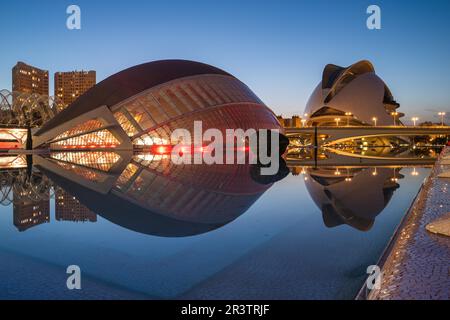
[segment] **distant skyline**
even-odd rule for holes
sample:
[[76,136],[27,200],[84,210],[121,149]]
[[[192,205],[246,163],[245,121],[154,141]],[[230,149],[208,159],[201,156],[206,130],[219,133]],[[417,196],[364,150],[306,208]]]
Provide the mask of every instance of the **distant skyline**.
[[[119,71],[138,64],[161,59],[187,59],[211,64],[231,73],[245,83],[274,111],[285,116],[302,113],[310,94],[321,79],[323,68],[329,63],[346,66],[365,58],[374,64],[377,74],[388,84],[406,116],[404,122],[410,123],[411,117],[416,116],[422,121],[439,121],[438,112],[445,111],[450,119],[450,43],[447,38],[450,33],[450,2],[446,0],[426,1],[367,1],[363,0],[345,1],[205,1],[131,1],[122,2],[78,0],[74,2],[50,0],[1,3],[3,16],[0,22],[0,34],[3,44],[0,66],[0,89],[11,89],[11,69],[19,60],[50,72],[50,93],[53,93],[54,73],[58,71],[96,70],[98,82]],[[71,3],[80,6],[82,13],[82,29],[70,31],[66,27],[66,9]],[[366,26],[366,8],[375,3],[382,9],[382,30],[368,30]]]

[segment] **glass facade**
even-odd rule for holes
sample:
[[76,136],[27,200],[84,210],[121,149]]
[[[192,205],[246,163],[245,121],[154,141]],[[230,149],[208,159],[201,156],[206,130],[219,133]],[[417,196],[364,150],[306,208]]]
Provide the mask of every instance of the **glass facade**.
[[51,143],[51,149],[55,149],[84,148],[113,148],[120,144],[119,140],[109,131],[106,129],[101,130],[82,135],[69,138]]
[[239,128],[245,130],[252,128],[256,129],[260,128],[275,129],[279,129],[279,124],[275,117],[267,110],[265,106],[252,104],[239,103],[235,104],[226,105],[219,108],[213,108],[206,110],[201,113],[193,113],[173,120],[160,127],[158,127],[136,138],[133,142],[135,145],[168,144],[170,141],[170,136],[172,131],[178,128],[183,128],[188,130],[192,133],[194,129],[194,121],[202,120],[203,130],[210,128],[216,128],[222,131],[225,137],[225,130],[230,129]]
[[53,161],[57,164],[62,168],[75,174],[82,177],[87,180],[89,181],[100,182],[104,181],[105,177],[101,173],[94,171],[91,169],[84,167],[75,165],[61,161]]
[[241,129],[245,131],[249,129],[282,129],[276,117],[247,86],[232,76],[219,74],[202,74],[177,79],[152,87],[114,105],[99,111],[92,110],[92,119],[77,123],[71,129],[61,133],[50,141],[50,149],[55,150],[71,149],[72,150],[117,148],[127,145],[122,149],[132,149],[134,145],[138,150],[145,150],[146,146],[172,145],[179,142],[171,141],[171,133],[177,129],[185,129],[190,131],[192,140],[195,121],[202,121],[203,132],[210,128],[220,129],[225,138],[225,129]]
[[64,162],[95,169],[100,171],[107,172],[120,160],[120,156],[116,153],[112,152],[99,152],[91,151],[89,152],[58,152],[50,154],[50,158],[57,160],[61,162]]
[[117,180],[114,189],[115,193],[145,208],[157,208],[165,214],[183,220],[195,220],[200,217],[208,222],[214,222],[215,216],[226,217],[232,220],[237,211],[244,212],[271,185],[261,185],[250,179],[250,165],[201,165],[197,166],[189,165],[174,165],[168,158],[152,157],[146,155],[136,155]]
[[56,141],[82,134],[86,132],[94,131],[94,130],[102,128],[104,125],[101,121],[96,119],[92,119],[75,127],[74,128],[63,133],[57,136],[54,140]]
[[169,144],[171,132],[175,129],[180,128],[192,129],[195,120],[202,120],[205,127],[222,129],[231,128],[279,128],[276,118],[251,91],[248,87],[238,80],[229,76],[217,75],[200,75],[191,77],[175,80],[148,90],[139,95],[112,108],[116,119],[128,135],[133,138],[133,144],[138,145]]

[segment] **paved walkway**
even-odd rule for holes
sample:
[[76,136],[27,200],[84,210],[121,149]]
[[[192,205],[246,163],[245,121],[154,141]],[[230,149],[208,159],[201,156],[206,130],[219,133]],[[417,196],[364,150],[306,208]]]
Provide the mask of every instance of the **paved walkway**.
[[441,224],[443,218],[450,212],[450,178],[437,178],[442,172],[450,170],[450,165],[443,165],[443,156],[450,156],[450,147],[447,147],[442,153],[431,174],[423,186],[410,211],[400,226],[394,238],[380,262],[383,274],[381,289],[370,292],[367,298],[371,300],[390,299],[412,299],[416,300],[429,299],[437,299],[446,300],[450,299],[450,237],[435,234],[426,230],[428,224],[437,221]]

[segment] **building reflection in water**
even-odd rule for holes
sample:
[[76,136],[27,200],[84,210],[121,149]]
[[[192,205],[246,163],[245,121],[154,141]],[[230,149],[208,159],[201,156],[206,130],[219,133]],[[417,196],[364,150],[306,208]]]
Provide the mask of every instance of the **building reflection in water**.
[[[55,221],[97,222],[97,214],[110,221],[131,230],[146,234],[170,237],[188,236],[207,232],[224,226],[244,213],[275,183],[288,175],[289,170],[284,160],[280,159],[280,170],[275,176],[261,176],[258,165],[174,165],[168,156],[145,153],[116,152],[76,152],[54,153],[44,156],[33,155],[33,170],[22,168],[21,164],[17,169],[9,167],[0,171],[2,198],[2,205],[13,204],[14,224],[21,232],[50,221],[50,198],[55,195]],[[311,197],[322,212],[324,223],[329,228],[345,224],[361,231],[370,230],[376,218],[387,205],[403,177],[400,173],[401,167],[377,167],[348,166],[344,167],[290,167],[291,172],[295,175],[302,174]],[[418,176],[418,171],[413,167],[411,175]]]
[[25,231],[28,229],[41,224],[50,222],[50,202],[49,198],[42,200],[29,199],[26,194],[14,193],[13,210],[13,222],[19,231]]
[[[283,159],[279,171],[275,176],[261,177],[257,165],[174,165],[168,156],[145,153],[137,154],[114,152],[97,152],[93,158],[93,152],[77,152],[73,154],[65,153],[51,154],[47,157],[35,156],[33,160],[35,167],[51,179],[56,185],[63,186],[65,191],[74,197],[91,212],[96,212],[109,221],[138,232],[161,236],[187,236],[206,232],[220,227],[234,220],[244,213],[275,182],[285,177],[289,172]],[[60,196],[57,190],[55,199],[58,203]]]
[[25,170],[20,170],[17,175],[11,172],[8,174],[11,184],[12,182],[13,212],[13,222],[19,231],[25,231],[28,229],[41,224],[50,222],[50,183],[47,178],[39,174],[28,176]]
[[[221,227],[231,222],[247,211],[273,184],[290,174],[285,160],[280,159],[280,169],[275,176],[260,176],[259,165],[174,165],[168,156],[145,153],[118,152],[76,152],[54,153],[44,156],[33,155],[33,168],[24,169],[21,165],[16,169],[10,167],[0,171],[2,191],[2,203],[6,205],[13,204],[14,224],[20,232],[41,224],[50,222],[50,198],[53,191],[55,199],[55,221],[97,222],[97,214],[110,221],[131,230],[145,234],[169,237],[187,236],[204,233]],[[294,175],[303,174],[307,190],[322,213],[324,224],[330,228],[345,224],[361,231],[370,231],[376,218],[387,205],[403,177],[400,173],[401,167],[371,167],[350,166],[346,167],[290,167]]]
[[13,223],[18,230],[22,232],[39,225],[50,222],[50,200],[53,196],[53,191],[56,195],[55,204],[55,217],[57,221],[97,222],[96,214],[89,210],[84,206],[74,197],[69,194],[62,189],[54,186],[50,180],[35,168],[31,172],[24,168],[21,161],[16,161],[17,167],[9,166],[0,170],[1,196],[0,203],[5,206],[12,205],[13,211]]
[[97,215],[82,204],[80,203],[78,199],[61,188],[56,186],[55,191],[55,219],[58,221],[85,222],[97,222]]
[[381,213],[388,203],[396,190],[400,187],[398,181],[403,178],[398,169],[392,168],[362,168],[350,169],[328,168],[317,168],[315,169],[306,169],[305,176],[305,183],[308,191],[311,197],[322,212],[324,224],[330,228],[345,224],[362,231],[367,231],[371,229],[377,216]]

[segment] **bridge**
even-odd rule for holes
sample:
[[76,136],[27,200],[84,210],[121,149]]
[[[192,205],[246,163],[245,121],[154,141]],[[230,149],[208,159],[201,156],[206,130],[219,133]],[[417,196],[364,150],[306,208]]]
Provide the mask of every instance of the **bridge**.
[[428,127],[406,126],[343,126],[339,127],[314,127],[292,128],[285,128],[285,134],[290,138],[311,137],[314,145],[316,146],[320,144],[324,145],[329,144],[337,144],[352,139],[357,139],[375,137],[402,136],[422,136],[441,135],[450,136],[450,126],[432,126]]
[[316,156],[313,156],[309,158],[287,157],[286,162],[288,167],[332,167],[336,168],[361,167],[400,167],[433,166],[437,158],[423,158],[401,157],[397,158],[391,157],[386,158],[376,157],[363,157],[355,155],[348,156],[344,154],[333,154],[332,156],[320,159]]

